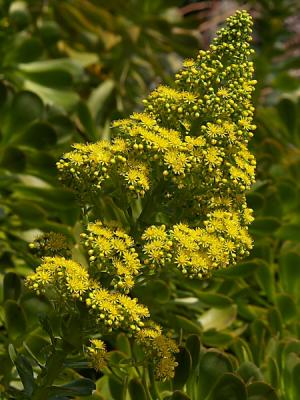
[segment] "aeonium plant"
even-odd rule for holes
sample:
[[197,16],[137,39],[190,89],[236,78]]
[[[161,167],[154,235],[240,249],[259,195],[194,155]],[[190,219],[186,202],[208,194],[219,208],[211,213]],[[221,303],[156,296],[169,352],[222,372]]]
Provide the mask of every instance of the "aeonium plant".
[[245,194],[255,180],[255,158],[246,148],[255,128],[252,122],[254,109],[251,103],[251,96],[254,89],[253,64],[250,60],[253,51],[250,47],[252,20],[246,11],[237,11],[220,30],[207,51],[200,51],[196,59],[185,60],[182,69],[177,73],[172,87],[160,86],[144,101],[144,110],[133,114],[127,119],[115,121],[112,128],[111,141],[103,140],[96,143],[78,144],[57,163],[61,181],[77,193],[82,209],[83,230],[80,234],[86,262],[79,262],[57,246],[56,250],[50,249],[35,272],[27,277],[26,284],[28,288],[49,299],[60,315],[80,314],[84,333],[82,345],[93,366],[100,371],[107,366],[106,339],[122,332],[144,349],[144,365],[153,365],[156,379],[161,380],[172,378],[177,365],[175,355],[178,350],[176,339],[152,318],[148,308],[132,295],[135,287],[144,285],[162,273],[181,274],[191,279],[203,279],[212,274],[214,270],[232,265],[248,254],[252,246],[252,240],[248,233],[248,226],[253,220],[251,209],[247,207]]

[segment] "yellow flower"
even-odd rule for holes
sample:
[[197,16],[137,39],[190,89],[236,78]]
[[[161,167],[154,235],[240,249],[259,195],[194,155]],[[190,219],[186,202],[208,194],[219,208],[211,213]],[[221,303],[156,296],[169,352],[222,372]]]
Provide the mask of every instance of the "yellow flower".
[[222,159],[219,155],[219,151],[215,148],[213,147],[211,147],[207,149],[207,152],[205,157],[206,161],[207,164],[214,167],[221,164],[222,163]]
[[142,122],[147,128],[150,128],[156,125],[156,121],[146,113],[133,113],[131,117],[133,120],[137,120]]
[[214,124],[210,123],[208,123],[207,126],[207,130],[206,130],[208,137],[213,138],[221,137],[224,136],[225,132],[224,127],[221,125]]
[[115,138],[111,147],[113,153],[117,153],[118,152],[122,153],[126,153],[127,149],[127,144],[125,140],[121,138]]
[[151,240],[155,239],[166,240],[168,239],[168,236],[166,232],[166,226],[164,225],[156,226],[152,225],[143,232],[142,239],[145,240]]
[[145,349],[146,355],[150,362],[154,363],[155,370],[155,374],[157,379],[162,380],[170,379],[174,377],[175,369],[178,364],[175,360],[175,355],[179,350],[179,349],[175,341],[169,337],[163,335],[161,329],[158,325],[154,324],[148,327],[144,328],[137,333],[136,338],[138,343]]
[[90,346],[87,347],[87,353],[90,359],[92,367],[99,371],[106,367],[107,363],[106,357],[107,357],[106,345],[105,344],[102,340],[98,339],[91,339],[90,342]]
[[170,167],[175,174],[183,174],[185,171],[186,165],[188,161],[188,157],[183,153],[175,150],[171,150],[166,152],[164,156],[164,160],[168,167]]
[[[110,278],[108,286],[116,291],[132,288],[136,276],[141,272],[140,255],[144,262],[143,270],[175,264],[188,277],[209,275],[209,269],[224,268],[247,254],[252,245],[247,229],[253,218],[247,208],[245,193],[255,181],[255,159],[246,146],[252,135],[254,108],[250,101],[255,82],[252,78],[253,72],[253,62],[248,60],[252,53],[249,42],[252,28],[252,18],[244,11],[239,11],[227,20],[227,25],[218,32],[209,49],[200,51],[196,59],[185,61],[182,69],[177,73],[173,87],[161,85],[150,94],[143,102],[145,106],[142,112],[133,114],[127,119],[118,121],[113,124],[117,129],[112,143],[103,140],[93,144],[77,145],[59,161],[58,165],[63,181],[70,186],[83,198],[96,191],[116,196],[123,191],[126,205],[125,214],[130,226],[134,226],[136,216],[127,213],[138,205],[144,208],[141,215],[143,222],[152,198],[159,203],[153,212],[157,221],[163,218],[169,223],[167,227],[146,227],[144,232],[134,231],[138,247],[129,236],[120,238],[115,229],[100,226],[89,228],[84,241],[91,265],[99,272]],[[187,225],[178,223],[181,219],[187,221]],[[93,196],[87,200],[91,205]]]

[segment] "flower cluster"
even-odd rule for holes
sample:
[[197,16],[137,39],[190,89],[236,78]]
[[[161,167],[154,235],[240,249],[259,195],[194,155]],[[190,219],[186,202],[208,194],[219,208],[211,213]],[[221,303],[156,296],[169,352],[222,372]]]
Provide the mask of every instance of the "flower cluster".
[[146,229],[143,234],[142,239],[147,243],[143,246],[143,250],[146,256],[144,263],[147,265],[155,267],[161,265],[165,265],[166,262],[170,262],[172,258],[172,253],[170,252],[174,243],[170,239],[168,232],[166,232],[166,225],[161,225],[159,226],[151,226]]
[[110,284],[116,289],[127,292],[134,286],[134,278],[139,272],[141,265],[137,252],[135,251],[133,239],[120,228],[114,228],[106,226],[98,220],[97,222],[88,224],[87,233],[80,234],[88,251],[89,259],[91,265],[96,266],[98,271],[108,276],[112,277]]
[[[246,205],[245,194],[255,180],[255,159],[246,147],[255,127],[252,122],[254,108],[251,103],[251,97],[256,81],[252,79],[253,65],[249,58],[253,51],[250,47],[252,20],[246,11],[239,11],[228,19],[226,26],[220,30],[207,51],[200,51],[195,60],[186,60],[176,76],[174,87],[160,86],[144,101],[145,111],[134,113],[127,119],[114,122],[114,138],[111,144],[104,141],[93,144],[75,146],[75,150],[65,155],[58,165],[64,181],[72,187],[83,192],[90,187],[104,191],[115,185],[117,193],[133,193],[141,197],[147,195],[142,207],[152,201],[159,205],[159,212],[167,214],[169,221],[165,226],[150,226],[135,240],[144,242],[141,257],[145,259],[145,264],[152,267],[175,263],[183,273],[191,277],[202,277],[214,269],[233,264],[248,252],[252,244],[246,228],[252,220],[251,211]],[[115,271],[124,271],[123,255],[115,256],[117,252],[108,239],[109,255],[102,250],[100,245],[89,248],[91,258],[95,257],[101,265],[103,257],[111,259],[104,266]],[[131,286],[133,273],[125,284],[125,273],[119,273],[119,281],[114,283],[128,290]],[[153,222],[149,218],[148,227]],[[144,224],[146,212],[143,212]],[[129,194],[129,205],[132,198]]]
[[94,321],[105,330],[110,332],[114,329],[122,329],[130,333],[138,332],[143,325],[143,320],[149,317],[149,312],[146,306],[140,305],[136,299],[115,291],[110,291],[102,286],[99,282],[91,278],[87,270],[80,264],[72,260],[69,260],[62,257],[45,257],[42,263],[33,274],[29,275],[26,280],[26,284],[29,289],[34,290],[37,294],[46,293],[49,298],[58,298],[70,307],[69,299],[78,300],[85,304]]
[[164,226],[152,226],[147,229],[141,238],[147,242],[143,247],[147,257],[145,263],[157,267],[172,263],[176,264],[183,273],[191,278],[196,277],[201,278],[211,273],[212,269],[225,267],[231,264],[235,264],[238,258],[248,254],[252,246],[252,241],[246,226],[242,225],[252,222],[253,218],[251,214],[252,210],[248,208],[243,209],[241,213],[220,208],[213,208],[211,212],[206,214],[207,218],[203,223],[204,227],[191,228],[186,224],[181,223],[175,224],[171,230],[167,233]]
[[100,371],[104,368],[105,368],[107,364],[107,360],[106,359],[107,353],[105,344],[102,340],[98,339],[91,339],[90,342],[90,346],[87,347],[87,353],[89,357],[92,366],[95,370]]
[[175,341],[169,337],[162,334],[161,328],[157,325],[151,325],[153,326],[146,327],[138,332],[136,336],[137,342],[138,343],[143,346],[147,357],[154,364],[155,368],[155,374],[157,379],[162,380],[173,378],[174,376],[176,366],[178,365],[175,358],[175,354],[179,351],[178,347]]
[[33,242],[29,244],[29,248],[39,257],[44,256],[69,256],[71,252],[68,244],[67,239],[63,234],[54,232],[49,232],[43,234],[36,238]]
[[207,214],[207,218],[204,222],[205,228],[197,228],[193,229],[184,224],[178,224],[173,227],[172,234],[175,250],[174,252],[175,262],[182,272],[190,277],[198,276],[200,278],[210,273],[213,269],[227,266],[230,264],[234,264],[239,256],[243,256],[252,246],[252,241],[248,233],[246,228],[241,226],[241,222],[237,213],[217,209],[210,214]]
[[[145,321],[149,316],[149,310],[129,295],[138,275],[149,270],[166,266],[177,267],[185,276],[202,278],[218,268],[224,268],[235,263],[249,252],[253,243],[248,233],[248,225],[253,221],[252,210],[247,207],[245,194],[255,180],[255,160],[247,147],[255,128],[252,122],[254,109],[251,103],[251,96],[256,82],[252,79],[253,63],[249,61],[252,20],[246,11],[238,11],[219,32],[208,50],[200,52],[195,60],[186,60],[177,75],[173,87],[159,86],[144,102],[144,111],[114,123],[111,142],[103,140],[92,144],[78,144],[57,163],[61,179],[91,205],[96,201],[105,203],[104,197],[121,210],[134,238],[121,229],[100,222],[90,223],[81,237],[88,254],[89,265],[87,269],[74,261],[61,257],[45,257],[40,267],[26,279],[27,286],[38,293],[57,294],[67,303],[70,299],[86,308],[101,334],[121,329],[134,337],[144,347],[146,355],[154,362],[157,379],[173,378],[176,365],[175,353],[179,350],[172,339],[162,335],[161,328],[155,325],[145,327]],[[105,344],[100,340],[93,339],[88,350],[95,368],[100,369],[105,365]]]
[[121,138],[116,138],[111,144],[104,140],[96,143],[84,145],[75,143],[73,152],[66,153],[62,159],[57,163],[57,167],[60,173],[60,179],[62,180],[81,195],[89,197],[91,193],[104,189],[106,184],[118,178],[121,179],[120,184],[126,189],[143,196],[149,188],[148,168],[146,164],[132,156],[125,140]]
[[89,289],[93,284],[86,269],[76,262],[72,260],[69,260],[63,257],[45,257],[42,263],[33,274],[29,275],[26,280],[26,284],[30,289],[35,290],[37,294],[44,293],[48,290],[56,291],[61,297],[67,299],[71,298],[83,300],[83,296],[87,293]]
[[110,333],[114,329],[121,328],[131,333],[137,332],[144,324],[143,319],[149,317],[149,312],[146,306],[138,304],[137,299],[133,299],[126,295],[109,291],[107,289],[101,288],[92,291],[89,293],[89,297],[86,299],[86,303],[91,313],[99,323],[104,324]]

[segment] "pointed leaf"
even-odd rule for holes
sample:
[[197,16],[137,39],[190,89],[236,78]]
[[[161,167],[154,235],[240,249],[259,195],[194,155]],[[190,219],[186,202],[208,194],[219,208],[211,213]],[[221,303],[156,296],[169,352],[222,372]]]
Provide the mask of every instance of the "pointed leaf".
[[19,277],[16,273],[12,272],[8,272],[10,273],[5,274],[3,283],[4,291],[4,301],[9,300],[7,299],[14,300],[18,300],[19,297],[21,292],[21,282]]
[[132,400],[147,400],[147,396],[144,388],[140,380],[136,378],[130,380],[128,387],[131,399]]
[[5,317],[7,330],[9,335],[13,340],[17,338],[18,336],[23,335],[26,331],[27,324],[26,321],[25,315],[22,308],[16,301],[12,300],[7,300],[4,307],[5,309]]
[[62,386],[52,386],[49,391],[49,393],[50,399],[59,396],[66,396],[70,397],[77,396],[87,396],[92,394],[93,390],[97,389],[95,384],[92,380],[88,379],[79,379]]
[[219,380],[214,388],[210,394],[207,400],[236,400],[247,399],[247,394],[246,387],[241,379],[236,375],[232,373],[225,373]]
[[201,357],[199,371],[199,378],[198,385],[199,389],[198,394],[199,399],[205,399],[215,384],[218,378],[220,378],[224,373],[232,371],[232,367],[231,363],[229,359],[225,354],[218,351],[213,350],[209,350]]
[[180,351],[176,356],[176,360],[178,364],[178,365],[175,370],[175,374],[173,382],[174,389],[182,389],[189,377],[190,371],[191,373],[192,361],[191,355],[189,352],[186,348],[182,347],[181,349],[180,347]]
[[264,382],[254,382],[247,386],[248,394],[248,400],[277,400],[279,399],[274,390],[271,386]]

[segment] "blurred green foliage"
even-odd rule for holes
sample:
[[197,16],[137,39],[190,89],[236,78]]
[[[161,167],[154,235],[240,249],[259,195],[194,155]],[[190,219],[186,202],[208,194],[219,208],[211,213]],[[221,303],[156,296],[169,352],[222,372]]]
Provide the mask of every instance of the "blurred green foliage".
[[[30,241],[41,231],[54,231],[73,236],[72,228],[76,223],[79,211],[72,194],[57,184],[55,164],[56,160],[72,143],[80,141],[93,141],[106,135],[112,118],[134,108],[153,80],[165,78],[172,67],[171,51],[187,56],[194,53],[199,46],[192,29],[193,24],[181,19],[172,2],[142,2],[137,10],[134,0],[125,6],[120,2],[111,2],[111,6],[90,1],[54,1],[50,3],[39,1],[2,1],[0,10],[1,98],[0,110],[1,130],[1,145],[0,164],[2,173],[1,184],[1,209],[2,231],[0,255],[6,268],[15,267],[27,269],[29,256],[24,241]],[[183,46],[186,41],[190,46]]]
[[[37,258],[28,251],[28,243],[40,233],[51,231],[64,233],[68,237],[74,253],[78,252],[79,216],[80,210],[72,193],[58,184],[55,166],[56,159],[75,142],[96,140],[107,136],[111,120],[134,110],[151,85],[160,80],[168,81],[169,73],[177,67],[176,54],[186,57],[194,55],[200,46],[194,17],[182,19],[176,8],[182,3],[174,0],[112,1],[15,1],[1,0],[0,5],[0,114],[1,128],[0,169],[0,220],[1,300],[0,317],[0,399],[29,399],[40,390],[36,398],[63,399],[71,398],[104,399],[181,399],[204,400],[238,399],[295,400],[299,399],[300,341],[300,212],[300,143],[299,56],[296,27],[298,7],[296,0],[248,1],[256,21],[255,47],[257,51],[256,72],[259,85],[256,93],[257,129],[252,145],[258,163],[257,182],[248,196],[249,205],[255,210],[256,219],[250,228],[255,240],[255,247],[248,259],[236,267],[216,272],[213,278],[206,281],[172,280],[163,275],[139,294],[155,319],[178,334],[181,345],[175,379],[162,383],[154,382],[150,370],[148,376],[140,376],[139,370],[130,366],[132,355],[138,360],[138,351],[122,334],[109,346],[113,365],[101,376],[92,371],[87,364],[77,357],[80,328],[79,320],[59,321],[46,299],[34,297],[23,289],[22,277],[37,264]],[[73,356],[68,360],[63,359],[62,354],[66,350]],[[43,371],[36,380],[36,369]],[[52,387],[46,395],[41,390]]]

